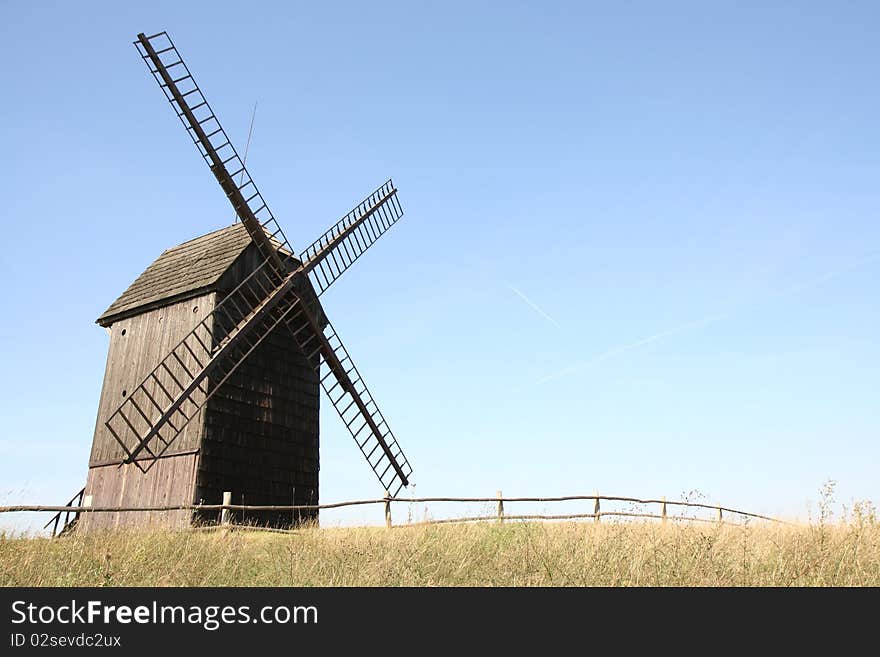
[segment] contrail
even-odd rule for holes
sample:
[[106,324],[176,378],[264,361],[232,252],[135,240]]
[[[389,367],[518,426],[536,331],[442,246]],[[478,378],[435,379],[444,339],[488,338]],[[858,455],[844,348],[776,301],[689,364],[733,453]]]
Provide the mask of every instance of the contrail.
[[558,328],[562,329],[561,325],[557,321],[538,306],[519,290],[508,282],[505,282],[508,287],[527,304],[539,314]]
[[804,289],[810,288],[847,273],[852,270],[874,262],[880,259],[880,251],[874,251],[866,255],[843,266],[827,272],[820,276],[805,282],[800,283],[781,293],[777,296],[798,292]]
[[642,338],[634,342],[612,348],[587,361],[576,364],[545,376],[538,380],[536,384],[542,384],[572,373],[576,371],[599,363],[607,359],[622,353],[633,350],[671,335],[683,332],[687,330],[701,327],[726,317],[729,313],[715,315],[698,320],[689,322],[656,334]]
[[[651,335],[633,342],[610,349],[589,360],[562,369],[541,378],[535,383],[542,384],[596,364],[619,354],[633,350],[666,337],[692,329],[701,328],[706,325],[726,318],[742,310],[742,306],[729,311],[686,323],[656,334]],[[875,251],[834,270],[827,271],[822,275],[794,285],[760,299],[743,305],[747,306],[757,302],[773,300],[814,287],[852,270],[880,259],[880,252]]]

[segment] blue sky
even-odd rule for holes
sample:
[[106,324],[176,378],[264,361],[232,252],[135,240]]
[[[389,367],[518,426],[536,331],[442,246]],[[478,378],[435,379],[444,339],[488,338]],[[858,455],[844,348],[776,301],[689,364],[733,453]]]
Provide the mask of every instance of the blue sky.
[[[0,4],[3,160],[3,321],[0,330],[4,375],[0,380],[0,499],[58,504],[83,485],[109,339],[93,321],[163,249],[233,222],[233,212],[130,44],[138,32],[169,31],[234,142],[243,150],[254,102],[259,102],[248,167],[294,246],[303,247],[391,175],[407,214],[324,297],[325,307],[411,460],[417,495],[544,495],[591,492],[676,498],[689,491],[756,512],[802,517],[824,481],[836,479],[838,500],[880,499],[877,391],[880,173],[878,8],[875,3],[350,3],[5,3]],[[328,502],[382,493],[338,418],[323,409],[321,498]],[[381,522],[376,509],[324,517],[329,522]],[[33,520],[0,518],[0,527]]]

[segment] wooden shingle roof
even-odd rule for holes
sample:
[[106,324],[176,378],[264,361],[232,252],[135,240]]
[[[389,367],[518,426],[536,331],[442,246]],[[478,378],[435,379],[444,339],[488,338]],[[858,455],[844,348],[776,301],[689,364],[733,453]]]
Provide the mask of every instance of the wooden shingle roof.
[[146,307],[158,307],[190,297],[197,296],[210,290],[241,253],[253,242],[241,222],[227,227],[193,239],[163,252],[107,309],[95,322],[102,326],[108,326],[115,321]]

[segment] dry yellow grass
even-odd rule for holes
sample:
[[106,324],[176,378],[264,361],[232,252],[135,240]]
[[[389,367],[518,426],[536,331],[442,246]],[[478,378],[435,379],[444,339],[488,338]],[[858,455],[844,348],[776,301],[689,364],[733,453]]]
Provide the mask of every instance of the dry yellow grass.
[[291,534],[236,530],[231,532],[122,532],[52,539],[0,536],[0,585],[219,586],[792,586],[880,586],[880,523],[869,505],[832,524],[824,518],[810,525],[735,525],[614,522],[602,523],[491,523],[383,528],[306,528]]

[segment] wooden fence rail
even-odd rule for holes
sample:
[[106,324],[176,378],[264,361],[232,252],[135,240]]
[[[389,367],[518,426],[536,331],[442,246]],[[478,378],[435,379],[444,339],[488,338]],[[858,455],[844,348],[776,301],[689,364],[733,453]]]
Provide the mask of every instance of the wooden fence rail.
[[[253,505],[231,504],[231,492],[224,493],[223,504],[203,504],[136,507],[108,506],[55,506],[33,505],[0,506],[0,513],[29,512],[55,512],[74,513],[189,511],[220,512],[221,525],[231,525],[234,511],[270,511],[279,512],[316,511],[366,505],[384,505],[386,527],[392,527],[391,503],[488,503],[496,505],[496,514],[432,520],[407,524],[439,524],[461,522],[520,520],[547,520],[592,519],[597,522],[604,517],[628,517],[667,520],[723,523],[724,513],[745,518],[751,518],[786,524],[775,518],[719,505],[673,500],[592,494],[545,497],[504,497],[499,490],[495,497],[392,497],[388,495],[382,498],[358,500],[316,505]],[[537,514],[505,515],[505,503],[548,503],[569,501],[594,501],[593,512],[556,515]],[[601,511],[600,501],[628,503],[642,505],[655,504],[660,506],[660,514],[625,511]],[[710,510],[716,513],[716,519],[711,519],[667,514],[667,506],[675,506]]]
[[[592,513],[555,515],[506,515],[501,517],[495,516],[478,516],[441,519],[412,523],[412,525],[433,524],[463,523],[483,521],[501,520],[557,520],[580,519],[593,519],[605,517],[629,517],[664,520],[674,520],[713,523],[718,523],[716,519],[685,516],[676,516],[641,513],[608,511],[597,514]],[[772,522],[783,522],[773,518]]]

